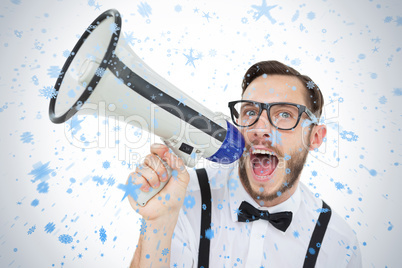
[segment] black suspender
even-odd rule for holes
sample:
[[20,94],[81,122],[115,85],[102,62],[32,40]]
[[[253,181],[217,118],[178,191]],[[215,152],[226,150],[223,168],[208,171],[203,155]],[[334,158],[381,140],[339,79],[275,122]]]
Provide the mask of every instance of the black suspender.
[[209,268],[210,238],[206,236],[206,235],[211,226],[211,193],[207,174],[205,168],[201,169],[197,169],[196,171],[201,192],[201,219],[200,240],[198,260],[198,268]]
[[[196,171],[201,192],[201,218],[200,239],[198,261],[198,268],[209,268],[210,243],[210,238],[206,235],[211,226],[211,192],[207,175],[206,170],[203,168]],[[304,263],[303,268],[311,268],[315,267],[318,255],[331,215],[331,209],[323,200],[323,206],[312,235],[307,251]]]
[[315,267],[316,262],[320,248],[331,216],[331,210],[329,206],[323,201],[322,209],[318,219],[314,230],[308,247],[304,264],[302,268],[310,268]]

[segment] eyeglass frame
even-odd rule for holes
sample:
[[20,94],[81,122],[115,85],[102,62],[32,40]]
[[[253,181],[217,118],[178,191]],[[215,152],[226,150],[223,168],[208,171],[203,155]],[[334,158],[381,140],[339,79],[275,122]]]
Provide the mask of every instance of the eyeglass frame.
[[[280,130],[292,130],[296,128],[297,127],[301,117],[303,113],[307,113],[305,114],[310,118],[314,125],[318,123],[316,118],[314,114],[305,106],[304,105],[287,102],[282,102],[264,103],[248,100],[239,100],[237,101],[232,101],[228,103],[228,106],[230,110],[233,123],[237,126],[242,127],[250,127],[257,123],[258,122],[263,111],[266,110],[269,122],[271,123],[271,125]],[[298,118],[296,123],[294,127],[285,129],[286,128],[280,128],[274,125],[272,122],[270,114],[270,108],[276,105],[289,105],[296,106],[298,109]],[[242,102],[258,104],[259,108],[259,113],[256,120],[251,124],[247,126],[243,126],[238,124],[235,119],[234,112],[238,114],[235,108],[234,107],[238,102]]]

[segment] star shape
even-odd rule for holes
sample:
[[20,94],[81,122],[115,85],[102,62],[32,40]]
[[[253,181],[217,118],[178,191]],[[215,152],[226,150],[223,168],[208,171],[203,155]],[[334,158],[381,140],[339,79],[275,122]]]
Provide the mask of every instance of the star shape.
[[267,6],[266,1],[267,0],[263,0],[261,6],[253,5],[251,7],[257,10],[257,12],[255,12],[253,17],[254,17],[256,21],[260,19],[263,15],[267,17],[271,22],[273,24],[277,23],[276,22],[276,20],[270,15],[269,11],[277,6],[278,5],[271,6]]
[[209,23],[209,18],[211,18],[208,11],[208,13],[202,12],[205,14],[201,17],[205,17]]
[[95,6],[95,10],[100,10],[100,7],[103,5],[99,5],[99,4],[98,2]]
[[141,184],[137,184],[139,185],[133,184],[132,176],[130,176],[128,180],[128,183],[124,185],[125,184],[120,184],[118,185],[118,189],[125,191],[124,195],[121,201],[122,201],[129,195],[135,200],[139,199],[138,198],[138,192],[140,191],[139,188],[143,185]]
[[192,64],[195,69],[194,61],[198,59],[199,58],[197,58],[192,55],[193,51],[193,49],[190,49],[190,53],[191,54],[187,55],[183,53],[184,57],[185,55],[187,59],[187,61],[185,65]]
[[186,106],[185,101],[187,99],[182,96],[179,96],[181,97],[177,100],[179,101],[178,106],[181,104],[183,104],[183,106]]

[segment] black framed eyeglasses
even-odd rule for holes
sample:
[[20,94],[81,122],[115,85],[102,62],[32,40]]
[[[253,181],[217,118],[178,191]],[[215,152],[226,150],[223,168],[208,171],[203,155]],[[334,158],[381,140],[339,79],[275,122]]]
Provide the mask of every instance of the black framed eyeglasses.
[[237,101],[233,101],[228,103],[231,112],[231,116],[234,124],[240,127],[249,127],[255,124],[259,119],[263,111],[266,110],[267,112],[269,122],[276,128],[282,130],[292,130],[297,126],[303,113],[307,114],[313,124],[318,124],[317,120],[315,116],[306,106],[298,104],[286,102],[262,103],[254,101],[244,100]]

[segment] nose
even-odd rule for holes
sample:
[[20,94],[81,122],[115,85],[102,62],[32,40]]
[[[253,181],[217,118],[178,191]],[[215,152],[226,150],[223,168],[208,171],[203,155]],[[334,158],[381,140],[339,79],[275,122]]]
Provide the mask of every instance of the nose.
[[250,141],[257,142],[267,142],[273,127],[269,121],[268,117],[268,113],[267,110],[263,110],[260,117],[256,123],[252,126],[247,129],[247,135]]

